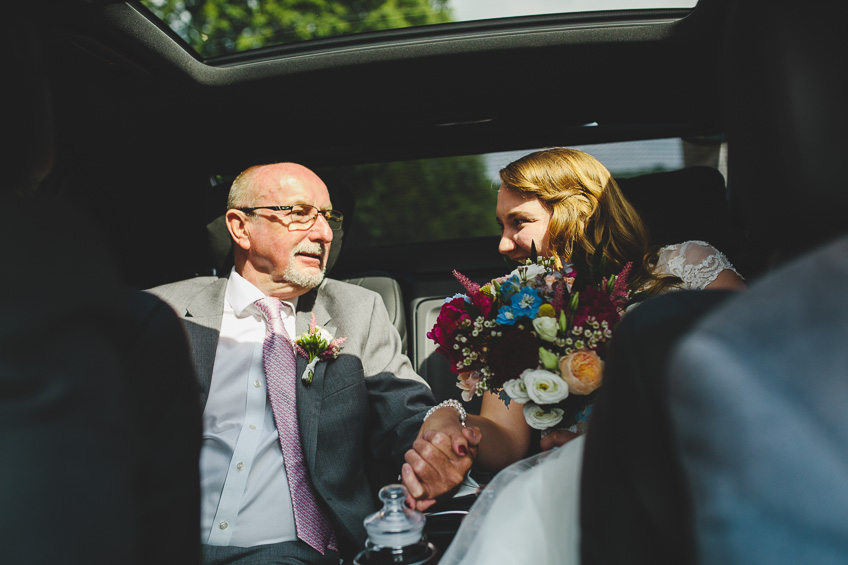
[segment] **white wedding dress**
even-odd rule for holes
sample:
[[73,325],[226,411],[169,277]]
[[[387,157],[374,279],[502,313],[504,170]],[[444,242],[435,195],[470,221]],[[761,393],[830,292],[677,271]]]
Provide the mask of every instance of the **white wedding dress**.
[[[580,436],[559,448],[524,459],[504,469],[485,487],[465,518],[455,538],[440,561],[440,565],[524,564],[529,563],[575,565],[580,563],[579,499],[584,437]],[[684,282],[677,288],[702,290],[724,270],[736,271],[724,254],[705,242],[688,241],[683,243],[666,246],[660,250],[657,266],[659,273],[677,276]]]

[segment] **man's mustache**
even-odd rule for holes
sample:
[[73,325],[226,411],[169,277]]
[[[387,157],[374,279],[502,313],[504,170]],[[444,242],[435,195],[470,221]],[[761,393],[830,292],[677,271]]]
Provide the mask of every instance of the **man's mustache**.
[[305,253],[306,254],[319,255],[322,259],[322,264],[326,259],[326,248],[325,244],[316,242],[304,241],[295,246],[293,250],[293,254]]

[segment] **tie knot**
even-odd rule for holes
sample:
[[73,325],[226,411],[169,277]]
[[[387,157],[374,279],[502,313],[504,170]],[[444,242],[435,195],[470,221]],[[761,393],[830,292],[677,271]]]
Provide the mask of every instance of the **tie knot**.
[[254,303],[270,326],[274,324],[273,323],[282,321],[282,311],[283,305],[281,301],[272,297],[265,297],[258,300]]

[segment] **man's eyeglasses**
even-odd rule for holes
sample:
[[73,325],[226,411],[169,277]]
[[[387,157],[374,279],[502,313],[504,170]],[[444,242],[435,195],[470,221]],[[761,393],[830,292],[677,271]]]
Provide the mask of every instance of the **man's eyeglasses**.
[[282,217],[283,224],[293,230],[305,230],[311,228],[319,215],[323,215],[327,221],[332,230],[342,229],[343,213],[336,210],[321,210],[314,206],[306,204],[297,204],[286,206],[264,206],[235,208],[245,213],[252,214],[255,210],[266,209],[274,211],[283,212]]

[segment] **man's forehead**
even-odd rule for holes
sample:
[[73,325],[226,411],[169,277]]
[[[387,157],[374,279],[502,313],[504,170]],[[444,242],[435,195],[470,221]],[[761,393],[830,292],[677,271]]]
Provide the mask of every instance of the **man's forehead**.
[[254,177],[253,188],[257,197],[265,195],[277,197],[309,197],[330,200],[325,183],[314,173],[303,166],[290,163],[271,165],[263,167],[257,171]]

